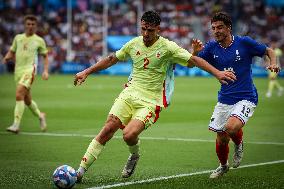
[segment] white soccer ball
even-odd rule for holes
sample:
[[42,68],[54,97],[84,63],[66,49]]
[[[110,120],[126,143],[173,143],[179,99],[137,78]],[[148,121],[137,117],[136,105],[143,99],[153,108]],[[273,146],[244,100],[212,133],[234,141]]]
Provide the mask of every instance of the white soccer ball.
[[53,174],[53,181],[56,186],[61,189],[68,189],[72,188],[75,184],[77,179],[77,175],[75,169],[68,165],[63,165],[56,168],[56,169]]

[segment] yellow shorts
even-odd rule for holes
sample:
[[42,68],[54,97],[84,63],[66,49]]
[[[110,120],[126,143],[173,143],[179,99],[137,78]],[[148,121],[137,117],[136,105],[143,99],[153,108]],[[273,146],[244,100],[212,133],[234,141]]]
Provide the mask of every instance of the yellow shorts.
[[142,121],[145,125],[145,129],[146,129],[152,125],[157,121],[159,117],[159,113],[160,113],[162,109],[161,107],[151,103],[142,100],[136,96],[130,95],[132,94],[124,90],[120,93],[119,97],[115,99],[115,101],[109,113],[118,117],[124,126],[125,126],[129,123],[131,119],[136,119]]
[[22,85],[26,87],[28,89],[30,89],[35,77],[35,69],[31,70],[28,70],[15,72],[15,79],[16,85]]

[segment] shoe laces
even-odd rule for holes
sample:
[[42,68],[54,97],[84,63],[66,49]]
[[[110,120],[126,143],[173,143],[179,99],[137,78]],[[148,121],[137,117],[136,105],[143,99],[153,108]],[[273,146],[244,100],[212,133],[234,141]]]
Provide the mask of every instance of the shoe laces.
[[213,172],[216,173],[221,172],[227,168],[227,165],[221,165]]

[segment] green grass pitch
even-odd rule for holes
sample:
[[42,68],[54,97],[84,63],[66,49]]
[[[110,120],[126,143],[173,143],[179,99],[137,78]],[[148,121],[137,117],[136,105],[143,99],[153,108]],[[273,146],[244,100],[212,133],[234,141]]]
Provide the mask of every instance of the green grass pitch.
[[[111,189],[116,184],[120,184],[115,188],[159,188],[163,189],[182,188],[270,188],[284,188],[284,96],[279,97],[275,94],[271,99],[264,98],[268,83],[266,78],[254,78],[259,94],[259,104],[253,116],[244,128],[245,153],[242,166],[251,165],[253,166],[236,169],[232,169],[222,178],[215,180],[209,180],[209,173],[181,176],[184,174],[197,173],[214,169],[219,165],[215,153],[215,133],[208,131],[208,123],[216,102],[219,83],[213,78],[193,78],[177,77],[174,96],[170,107],[161,112],[161,117],[155,125],[141,134],[141,157],[135,173],[131,178],[125,180],[119,177],[128,155],[128,149],[121,138],[122,132],[118,131],[113,139],[107,144],[105,149],[97,161],[91,167],[85,176],[82,184],[75,184],[75,189],[100,187],[110,185]],[[1,86],[0,93],[0,188],[30,189],[35,188],[55,188],[51,178],[53,171],[60,165],[67,164],[77,169],[81,158],[93,137],[98,133],[104,122],[114,100],[122,89],[127,77],[93,75],[81,86],[73,87],[73,75],[51,75],[49,81],[42,81],[38,75],[32,89],[33,99],[37,102],[41,110],[47,113],[48,132],[44,135],[40,133],[39,122],[26,107],[21,126],[21,133],[17,135],[9,134],[4,130],[12,123],[15,100],[15,87],[13,75],[0,75]],[[233,146],[230,142],[230,163],[233,150]],[[277,163],[260,165],[259,163],[267,163],[281,161]],[[284,86],[284,79],[279,79],[280,83]],[[124,187],[121,183],[128,183]]]

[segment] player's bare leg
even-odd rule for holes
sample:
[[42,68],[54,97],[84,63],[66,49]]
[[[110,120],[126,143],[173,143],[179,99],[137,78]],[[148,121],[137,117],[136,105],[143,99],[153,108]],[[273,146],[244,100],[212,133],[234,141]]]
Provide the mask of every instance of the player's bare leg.
[[220,133],[217,133],[216,146],[216,152],[220,163],[219,167],[211,173],[210,178],[216,178],[221,177],[221,176],[229,171],[228,156],[229,152],[229,148],[228,143],[229,145],[230,138],[228,134],[224,132]]
[[17,134],[18,133],[20,129],[19,129],[22,116],[24,112],[25,106],[24,99],[27,93],[28,93],[28,89],[24,86],[22,85],[18,85],[16,91],[16,103],[14,111],[14,121],[12,125],[6,129],[9,133],[10,132]]
[[89,146],[86,152],[81,161],[80,166],[77,171],[77,182],[81,182],[83,176],[87,170],[91,165],[98,157],[103,149],[105,144],[112,138],[114,134],[122,125],[121,121],[115,116],[113,115],[109,115],[106,122],[104,126],[98,135],[92,141],[89,145]]
[[235,168],[239,167],[243,157],[243,134],[242,127],[244,126],[243,122],[239,119],[235,117],[230,117],[225,127],[226,131],[230,136],[232,140],[234,143],[234,150],[232,167]]
[[133,119],[135,120],[131,120],[127,126],[127,127],[124,128],[123,133],[123,138],[129,147],[130,154],[126,163],[124,167],[122,172],[122,176],[123,178],[127,178],[131,176],[134,172],[137,164],[140,157],[139,150],[139,146],[140,142],[138,137],[140,133],[144,130],[144,124],[142,121]]

